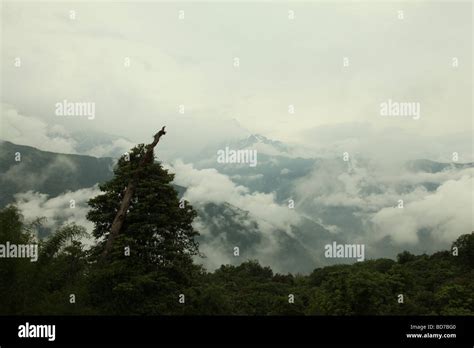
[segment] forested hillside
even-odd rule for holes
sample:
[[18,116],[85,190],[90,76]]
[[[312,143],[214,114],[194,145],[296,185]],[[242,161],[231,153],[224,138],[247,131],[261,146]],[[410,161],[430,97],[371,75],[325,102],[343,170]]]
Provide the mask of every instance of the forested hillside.
[[[42,244],[38,262],[31,262],[26,259],[1,259],[0,275],[3,280],[0,286],[0,297],[9,301],[0,301],[0,315],[26,314],[161,315],[370,315],[474,315],[474,234],[467,234],[460,237],[453,245],[459,248],[459,255],[454,257],[450,251],[444,251],[431,255],[415,255],[405,252],[399,254],[397,260],[381,259],[367,261],[350,265],[341,265],[318,268],[308,275],[274,274],[270,268],[259,265],[258,261],[247,261],[238,266],[225,265],[211,273],[191,263],[178,263],[165,267],[157,267],[150,272],[142,268],[133,269],[133,265],[122,265],[118,263],[103,265],[93,264],[89,255],[78,241],[70,242],[70,237],[77,237],[84,232],[79,226],[69,226],[59,231],[50,239]],[[29,238],[19,212],[11,207],[0,211],[0,243],[25,241]],[[403,303],[399,303],[399,294],[403,295]],[[73,294],[75,303],[70,302]]]

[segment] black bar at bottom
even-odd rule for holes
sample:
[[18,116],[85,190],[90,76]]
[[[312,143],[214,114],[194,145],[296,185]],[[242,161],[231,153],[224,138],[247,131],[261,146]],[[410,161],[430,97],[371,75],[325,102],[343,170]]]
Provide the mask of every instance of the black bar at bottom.
[[[50,345],[59,344],[144,344],[148,343],[159,344],[179,343],[200,344],[229,344],[233,343],[286,344],[304,343],[315,344],[362,344],[373,343],[423,345],[460,345],[472,346],[474,342],[474,317],[445,317],[435,316],[411,317],[401,316],[325,317],[321,316],[303,317],[229,317],[218,316],[194,317],[189,316],[147,317],[110,317],[96,316],[92,317],[16,316],[14,317],[0,317],[0,344],[2,348],[19,344]],[[54,341],[50,341],[46,338],[19,337],[19,327],[26,324],[35,325],[55,325],[55,334]]]

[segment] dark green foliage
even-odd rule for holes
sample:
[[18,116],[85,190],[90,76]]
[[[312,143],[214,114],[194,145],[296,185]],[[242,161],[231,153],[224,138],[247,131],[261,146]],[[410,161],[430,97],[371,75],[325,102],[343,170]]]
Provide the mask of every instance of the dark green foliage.
[[[315,269],[309,276],[274,274],[270,268],[261,266],[257,261],[247,261],[238,266],[224,265],[210,274],[191,262],[191,257],[179,257],[169,264],[146,262],[137,256],[123,257],[117,253],[111,261],[106,263],[97,262],[96,257],[85,252],[82,244],[75,239],[84,233],[83,229],[72,224],[61,229],[49,239],[41,243],[41,256],[37,263],[22,259],[0,259],[0,276],[8,281],[0,282],[0,314],[71,314],[150,315],[154,314],[177,315],[428,315],[474,315],[474,272],[472,263],[467,263],[472,252],[474,234],[460,236],[454,244],[459,246],[460,256],[454,256],[448,251],[427,255],[412,255],[402,263],[387,259],[370,260],[352,265],[338,265]],[[11,241],[27,243],[32,241],[31,228],[24,223],[20,213],[13,206],[0,211],[0,242]],[[132,244],[132,236],[121,236],[121,244]],[[69,294],[76,294],[76,304],[69,304]],[[179,294],[185,294],[185,305],[178,302]],[[397,303],[399,293],[404,295],[404,304]],[[289,294],[294,295],[294,303],[289,303]]]
[[[25,295],[19,296],[15,296],[23,287],[27,285],[26,278],[32,272],[32,266],[29,260],[12,258],[8,259],[0,259],[0,294],[2,300],[0,300],[0,314],[13,314],[18,313],[24,310],[23,303]],[[0,212],[0,244],[4,244],[8,242],[16,244],[26,244],[32,242],[33,238],[31,233],[27,230],[27,226],[24,223],[21,213],[14,207],[7,207]]]
[[[73,225],[68,225],[59,230],[47,240],[39,244],[40,255],[36,263],[26,258],[0,258],[0,299],[0,314],[4,315],[23,314],[87,314],[89,310],[80,304],[73,304],[69,303],[70,293],[79,298],[83,289],[82,285],[85,275],[86,263],[86,256],[82,244],[74,239],[86,233],[84,228]],[[32,224],[26,224],[17,208],[12,205],[0,211],[0,245],[9,242],[13,244],[25,244],[36,243],[32,231],[41,221],[36,221]]]
[[453,244],[453,249],[454,247],[458,248],[458,259],[460,263],[469,267],[473,267],[474,263],[474,239],[473,234],[469,235],[467,234],[459,237]]
[[113,245],[113,249],[106,260],[101,260],[101,255],[113,221],[123,195],[124,189],[137,171],[138,163],[145,153],[145,145],[140,145],[131,150],[129,161],[124,155],[118,162],[113,179],[99,187],[104,192],[89,202],[91,209],[87,216],[95,225],[93,233],[97,239],[103,238],[92,251],[91,260],[97,261],[91,268],[91,273],[88,282],[91,303],[102,313],[111,314],[171,314],[181,309],[176,306],[179,294],[192,285],[196,274],[200,273],[200,268],[192,263],[192,256],[198,255],[198,244],[193,238],[199,234],[191,225],[196,213],[187,201],[180,202],[176,191],[171,183],[174,176],[166,171],[158,162],[147,165],[143,169],[122,230]]
[[[131,204],[121,233],[121,237],[114,246],[114,254],[116,258],[123,259],[124,248],[129,247],[132,252],[129,259],[133,259],[133,264],[154,268],[158,264],[166,266],[176,262],[180,262],[198,253],[198,246],[194,239],[198,234],[190,224],[197,215],[187,201],[183,202],[184,207],[180,207],[180,202],[176,191],[171,183],[175,175],[168,173],[158,162],[146,166],[141,177]],[[119,161],[115,171],[115,178],[100,186],[102,194],[94,198],[89,202],[91,209],[88,214],[88,219],[95,223],[93,234],[97,238],[107,237],[124,192],[125,188],[137,169],[138,163],[146,151],[143,144],[131,150],[130,161],[125,160],[124,155]],[[95,250],[98,254],[102,252],[104,243],[99,243]]]
[[403,264],[407,262],[413,261],[416,257],[416,256],[407,251],[405,251],[397,255],[397,261],[398,263]]

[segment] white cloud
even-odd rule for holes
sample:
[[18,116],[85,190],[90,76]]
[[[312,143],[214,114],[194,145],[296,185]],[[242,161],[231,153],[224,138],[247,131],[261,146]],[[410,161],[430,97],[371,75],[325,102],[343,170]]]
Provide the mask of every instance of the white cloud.
[[32,146],[47,151],[67,153],[76,153],[75,148],[77,144],[70,136],[68,132],[62,126],[58,125],[49,126],[39,118],[22,115],[13,106],[2,103],[1,108],[1,113],[2,131],[1,138],[16,144]]
[[[65,224],[72,223],[85,227],[89,233],[93,231],[93,223],[85,218],[89,209],[87,201],[100,193],[99,187],[95,186],[94,187],[81,189],[72,192],[68,191],[56,197],[51,198],[46,194],[31,191],[15,194],[16,204],[26,219],[31,220],[41,216],[46,218],[44,225],[54,231],[58,228]],[[70,208],[71,200],[74,200],[75,208]],[[88,245],[92,244],[92,240],[84,240]]]
[[87,155],[98,157],[108,157],[112,156],[117,153],[124,153],[134,147],[136,144],[122,138],[113,140],[110,144],[97,145],[86,152]]
[[[434,251],[440,248],[446,248],[461,234],[469,233],[474,227],[472,222],[473,210],[473,180],[474,168],[459,169],[450,165],[444,170],[434,173],[409,171],[403,162],[353,159],[350,164],[341,159],[317,161],[312,173],[296,182],[295,186],[297,210],[307,216],[324,216],[321,224],[328,223],[325,219],[338,226],[339,235],[352,240],[358,240],[372,247],[385,237],[390,236],[394,245],[383,244],[385,248],[398,250],[400,245],[412,247],[419,251],[421,247],[418,231],[433,242],[423,248]],[[399,200],[403,201],[404,208],[398,208]]]
[[[98,157],[113,157],[118,153],[122,153],[137,145],[123,138],[118,138],[111,141],[106,141],[100,143],[100,139],[96,139],[100,144],[94,146],[89,149],[79,151],[81,144],[75,139],[83,140],[69,133],[63,125],[53,123],[47,124],[37,117],[24,115],[10,105],[2,103],[1,108],[2,118],[1,116],[2,126],[0,139],[9,141],[15,144],[31,146],[44,151],[49,151],[58,153],[77,154],[88,155]],[[97,137],[101,136],[99,132]]]
[[301,134],[300,141],[305,148],[306,157],[310,155],[314,157],[332,158],[336,157],[341,158],[346,151],[351,159],[356,159],[360,157],[375,159],[386,164],[392,163],[396,166],[399,162],[407,160],[426,159],[442,162],[451,162],[455,151],[458,155],[458,163],[474,162],[472,143],[473,125],[469,124],[461,131],[454,133],[445,133],[441,135],[431,135],[387,124],[383,127],[378,127],[372,122],[358,122],[351,121],[346,123],[330,124],[305,129]]
[[[8,87],[3,90],[3,100],[16,106],[25,114],[38,116],[47,123],[52,120],[52,105],[61,100],[94,100],[98,107],[95,121],[63,121],[66,129],[89,127],[123,135],[134,140],[147,138],[165,123],[180,138],[172,146],[185,143],[191,148],[203,143],[208,135],[215,137],[228,132],[225,123],[234,118],[253,133],[261,133],[288,141],[298,141],[300,131],[320,125],[364,120],[378,128],[394,126],[434,134],[471,129],[471,67],[469,63],[471,51],[470,4],[418,3],[405,6],[407,17],[401,26],[396,17],[398,5],[386,3],[325,4],[304,2],[294,5],[295,21],[288,21],[286,3],[273,3],[269,6],[257,6],[251,3],[211,3],[205,6],[189,3],[142,2],[138,5],[126,3],[75,3],[77,18],[73,21],[69,19],[70,6],[64,3],[6,2],[2,13],[4,58],[2,62],[3,79]],[[388,98],[419,101],[423,106],[420,121],[386,120],[377,115],[379,103]],[[454,51],[459,58],[460,64],[455,73],[449,63]],[[346,70],[341,64],[346,54],[352,63]],[[13,66],[14,57],[22,57],[22,68]],[[232,63],[235,56],[240,58],[240,67],[235,69]],[[124,57],[131,57],[131,67],[124,68]],[[178,20],[178,10],[185,10],[185,20]],[[359,30],[348,40],[347,35],[355,26]],[[287,113],[290,104],[295,106],[295,114]],[[177,107],[185,105],[185,115],[180,114]]]
[[422,199],[405,204],[403,209],[395,208],[386,208],[382,209],[373,216],[372,221],[375,227],[376,236],[378,239],[389,235],[396,244],[416,244],[418,241],[418,232],[422,229],[428,229],[431,235],[436,241],[448,244],[452,242],[459,236],[463,234],[470,233],[474,228],[472,217],[474,216],[473,203],[473,196],[474,192],[473,187],[474,182],[472,176],[467,175],[457,180],[449,180],[442,184],[434,193],[426,195]]
[[172,166],[172,171],[175,172],[175,182],[187,188],[184,198],[195,204],[200,204],[208,202],[220,203],[227,202],[238,208],[249,212],[258,222],[263,231],[269,231],[272,229],[279,228],[291,234],[291,225],[297,224],[299,220],[298,216],[294,211],[286,206],[279,205],[275,201],[275,195],[256,192],[250,193],[247,187],[237,185],[227,176],[214,169],[207,169],[199,170],[194,168],[192,164],[186,164],[181,161],[175,161]]

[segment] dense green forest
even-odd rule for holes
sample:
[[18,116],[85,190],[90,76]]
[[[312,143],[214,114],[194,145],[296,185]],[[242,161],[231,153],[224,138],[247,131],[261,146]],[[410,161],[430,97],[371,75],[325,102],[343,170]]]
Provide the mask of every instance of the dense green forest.
[[[104,250],[111,226],[123,196],[124,188],[135,176],[140,158],[144,157],[145,145],[139,145],[130,152],[130,158],[122,157],[115,168],[115,176],[101,186],[102,194],[90,200],[88,219],[94,223],[93,235],[97,241],[91,249],[80,242],[86,232],[84,228],[73,224],[64,226],[46,239],[39,241],[39,256],[37,262],[22,258],[0,258],[0,315],[42,314],[47,315],[336,315],[474,315],[474,233],[462,235],[454,242],[451,250],[438,252],[432,255],[414,255],[406,251],[399,254],[397,260],[385,259],[368,260],[349,265],[338,265],[318,268],[308,275],[276,274],[268,267],[262,267],[257,260],[245,262],[238,266],[223,265],[214,272],[208,272],[192,260],[199,255],[199,246],[195,239],[198,233],[191,225],[196,214],[189,202],[180,201],[172,182],[174,177],[157,162],[145,165],[122,229],[110,252],[104,257]],[[35,231],[42,220],[26,222],[17,208],[11,205],[0,211],[0,244],[22,244],[35,243]]]

